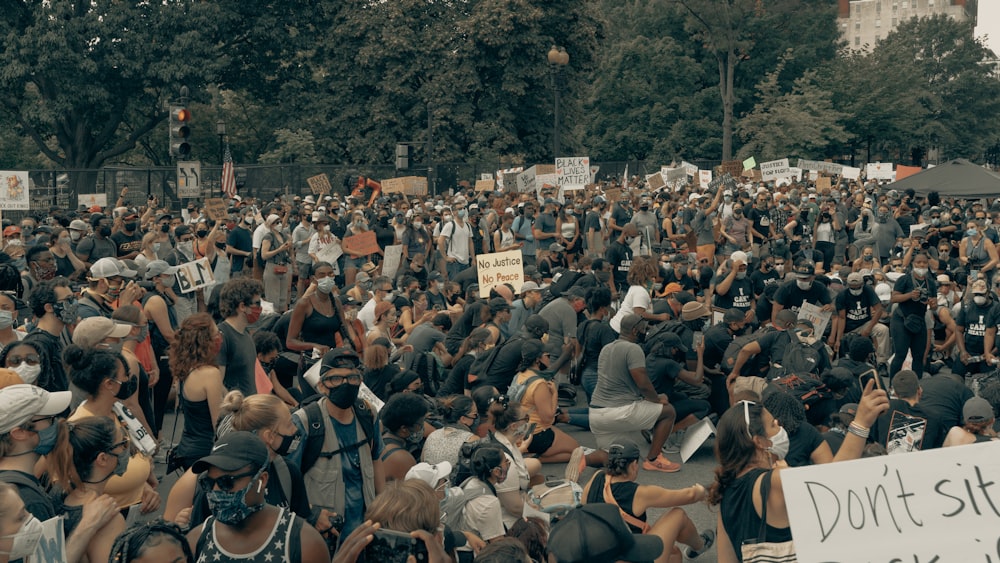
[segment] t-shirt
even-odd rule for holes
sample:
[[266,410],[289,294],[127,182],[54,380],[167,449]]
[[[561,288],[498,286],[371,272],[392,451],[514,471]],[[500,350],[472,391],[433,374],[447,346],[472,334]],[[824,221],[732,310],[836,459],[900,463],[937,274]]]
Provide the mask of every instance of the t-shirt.
[[613,276],[616,288],[623,290],[627,285],[627,277],[631,264],[633,256],[633,250],[628,246],[623,244],[616,238],[609,246],[606,252],[606,259],[613,267]]
[[865,283],[862,287],[862,293],[858,296],[853,295],[848,287],[844,289],[835,298],[835,307],[837,312],[845,311],[845,334],[854,331],[872,320],[872,306],[882,303],[873,288]]
[[[615,225],[620,229],[630,222],[632,215],[630,211],[622,206],[620,202],[613,206],[610,217],[615,220]],[[610,233],[612,237],[618,237],[619,231]]]
[[704,210],[698,210],[692,223],[692,225],[697,235],[697,246],[708,245],[715,243],[713,220],[715,216],[714,212],[709,216],[705,214]]
[[682,269],[680,275],[677,274],[673,268],[668,268],[662,276],[664,285],[672,283],[678,283],[684,291],[689,291],[698,289],[698,284],[687,272],[686,268]]
[[648,312],[652,312],[652,301],[650,296],[646,289],[640,286],[630,286],[620,308],[610,322],[610,327],[616,332],[620,332],[621,322],[627,314],[633,314],[636,307],[641,308]]
[[[227,245],[244,252],[251,252],[252,248],[252,236],[250,231],[240,226],[230,231],[227,237]],[[231,273],[242,272],[247,257],[240,255],[233,255],[231,265]]]
[[224,385],[227,390],[240,390],[246,397],[256,393],[255,374],[256,350],[251,335],[247,332],[238,332],[227,322],[221,322],[218,326],[223,338],[221,348],[216,360],[218,365],[225,368]]
[[100,239],[94,235],[90,235],[81,240],[76,249],[76,253],[83,256],[85,261],[92,264],[101,258],[109,257],[113,258],[117,257],[117,246],[111,239]]
[[580,365],[583,370],[596,372],[600,353],[605,347],[618,338],[617,334],[607,321],[587,320],[580,324],[577,331],[582,350]]
[[606,346],[601,352],[598,359],[598,380],[590,404],[594,407],[619,407],[645,399],[631,375],[631,370],[645,368],[645,355],[638,344],[623,339],[619,339]]
[[584,228],[584,232],[588,233],[592,230],[599,233],[602,229],[600,220],[600,216],[598,213],[591,211],[586,214]]
[[1000,304],[989,300],[986,305],[980,306],[973,303],[962,307],[955,320],[957,325],[964,327],[964,339],[966,351],[973,356],[984,354],[985,343],[984,339],[986,330],[991,327],[996,327],[1000,320]]
[[489,306],[483,301],[477,301],[468,305],[460,318],[455,322],[445,338],[446,348],[449,354],[455,354],[459,349],[463,340],[471,334],[472,330],[482,324],[482,311]]
[[809,289],[804,291],[799,288],[796,279],[783,284],[777,291],[774,297],[774,301],[785,308],[797,313],[805,301],[818,306],[826,305],[831,303],[831,298],[827,289],[823,284],[814,281]]
[[726,277],[718,276],[712,281],[716,289],[713,299],[713,305],[718,308],[727,309],[735,308],[745,312],[754,306],[754,296],[752,284],[749,278],[739,279],[733,279],[728,290],[725,294],[719,293],[718,286]]
[[710,368],[715,368],[721,363],[726,349],[735,337],[729,332],[728,328],[725,324],[721,323],[708,328],[704,333],[704,347],[703,358],[704,366]]
[[[936,297],[937,293],[937,285],[936,280],[932,279],[928,276],[923,280],[916,280],[912,273],[902,276],[896,281],[893,287],[893,292],[909,293],[918,288],[928,298]],[[910,315],[916,315],[923,318],[927,309],[926,300],[923,298],[919,300],[908,299],[898,303],[896,311],[903,317]]]
[[763,272],[757,268],[749,275],[753,290],[755,296],[762,295],[767,285],[778,283],[781,283],[777,272],[773,268],[768,272]]
[[[756,208],[752,208],[749,212],[748,216],[753,224],[753,229],[758,233],[766,237],[770,232],[770,227],[771,223],[768,211],[762,211]],[[764,238],[753,236],[753,242],[759,244],[764,243]]]
[[115,243],[116,247],[117,257],[121,257],[141,250],[142,239],[143,237],[137,230],[130,236],[122,230],[111,235],[111,240]]
[[444,225],[441,230],[441,234],[445,239],[445,247],[446,255],[455,259],[462,264],[468,264],[470,259],[469,248],[469,242],[472,238],[472,231],[468,224],[459,225],[455,220]]
[[411,345],[416,353],[432,352],[437,342],[444,342],[446,335],[439,328],[427,323],[423,323],[413,328],[406,342]]
[[[949,374],[940,374],[930,377],[925,377],[920,380],[920,385],[923,391],[919,404],[924,411],[937,422],[942,431],[941,438],[943,442],[943,434],[951,427],[961,425],[963,418],[962,412],[965,402],[974,395],[969,388]],[[942,444],[938,443],[932,447],[938,447]]]
[[575,339],[577,334],[577,313],[566,298],[557,298],[542,308],[539,315],[549,323],[548,338],[548,344],[562,346],[566,339]]
[[[543,233],[550,234],[556,233],[556,219],[554,215],[547,213],[539,213],[536,218],[534,227]],[[556,240],[553,238],[549,239],[543,239],[540,241],[543,249],[547,249],[549,244],[550,244]]]
[[811,455],[824,441],[822,436],[816,428],[803,421],[794,434],[789,435],[790,442],[789,447],[789,451],[785,459],[790,467],[799,467],[812,465]]

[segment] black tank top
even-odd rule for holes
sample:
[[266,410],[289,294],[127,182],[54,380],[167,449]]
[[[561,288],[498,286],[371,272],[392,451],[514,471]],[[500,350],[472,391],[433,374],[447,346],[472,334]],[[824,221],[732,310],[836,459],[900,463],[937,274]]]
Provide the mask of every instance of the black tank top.
[[[753,492],[759,476],[769,471],[765,469],[753,469],[737,479],[725,490],[721,505],[721,517],[727,533],[738,557],[742,561],[740,547],[747,540],[755,542],[759,533],[761,522],[761,518],[753,504]],[[765,542],[784,542],[792,540],[790,528],[777,528],[767,525]]]
[[[620,482],[611,484],[611,489],[612,495],[620,508],[628,514],[644,522],[648,521],[646,513],[640,515],[636,515],[633,510],[633,501],[638,487],[638,483],[632,482]],[[603,470],[596,474],[589,491],[586,501],[587,504],[604,503],[604,488],[607,475]],[[633,525],[629,524],[630,529],[635,533],[642,533],[642,530]]]
[[214,431],[211,418],[211,411],[207,400],[197,401],[191,401],[184,394],[183,380],[180,384],[180,400],[184,418],[182,436],[177,448],[177,455],[185,460],[185,464],[189,465],[210,453],[214,442]]
[[340,319],[336,312],[336,305],[334,304],[334,314],[331,316],[327,316],[319,312],[314,304],[312,313],[303,321],[300,337],[300,340],[327,346],[331,348],[336,348],[335,336],[339,331],[341,326]]

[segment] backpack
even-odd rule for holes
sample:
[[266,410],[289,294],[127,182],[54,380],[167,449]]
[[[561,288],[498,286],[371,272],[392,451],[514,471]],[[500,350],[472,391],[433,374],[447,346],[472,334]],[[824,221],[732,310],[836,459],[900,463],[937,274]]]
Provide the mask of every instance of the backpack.
[[669,333],[675,334],[679,336],[683,342],[689,342],[689,340],[685,340],[685,331],[690,332],[688,328],[684,326],[683,322],[679,320],[672,320],[658,323],[647,335],[645,340],[642,345],[643,351],[647,356],[654,354],[662,342],[664,336]]
[[[444,250],[445,256],[451,250],[451,246],[454,233],[455,229],[455,224],[453,220],[447,222],[442,224],[440,230],[440,236],[444,236],[446,237],[445,252]],[[445,235],[445,229],[449,227],[451,225],[451,234]]]
[[833,398],[833,394],[826,385],[816,376],[806,373],[799,375],[793,373],[771,380],[764,392],[764,397],[774,392],[784,392],[799,400],[807,411],[813,406],[820,402]]
[[514,403],[521,403],[524,396],[527,390],[534,382],[544,378],[539,374],[534,374],[522,383],[518,383],[516,375],[507,391],[507,395],[510,401]]
[[789,340],[784,351],[780,366],[775,366],[776,371],[769,372],[770,376],[787,374],[804,375],[816,375],[820,366],[821,356],[815,344],[823,345],[820,340],[813,344],[808,344],[800,339],[797,334],[787,331]]
[[584,274],[578,271],[564,270],[558,279],[551,284],[548,289],[550,294],[555,298],[562,296],[562,294],[573,286]]
[[430,352],[412,353],[406,363],[405,369],[410,370],[418,374],[424,386],[425,393],[429,396],[436,396],[438,389],[445,380],[447,375],[445,369],[437,356]]
[[307,419],[306,437],[301,465],[301,470],[304,475],[313,466],[319,457],[331,458],[345,450],[357,449],[366,442],[374,449],[375,436],[375,412],[372,406],[362,399],[356,401],[353,408],[356,419],[360,424],[366,440],[354,444],[346,445],[341,444],[340,449],[330,452],[322,452],[325,433],[324,414],[321,410],[318,400],[321,396],[316,394],[313,400],[302,407]]
[[527,502],[540,511],[550,515],[556,519],[564,517],[568,512],[582,505],[583,495],[583,488],[575,481],[559,479],[533,486],[527,493]]
[[[723,354],[722,360],[720,364],[720,369],[724,374],[730,374],[740,351],[745,345],[758,340],[763,336],[776,330],[768,326],[750,334],[743,335],[736,338],[728,345]],[[744,375],[756,375],[765,371],[766,358],[760,357],[750,359],[745,365],[741,374]]]

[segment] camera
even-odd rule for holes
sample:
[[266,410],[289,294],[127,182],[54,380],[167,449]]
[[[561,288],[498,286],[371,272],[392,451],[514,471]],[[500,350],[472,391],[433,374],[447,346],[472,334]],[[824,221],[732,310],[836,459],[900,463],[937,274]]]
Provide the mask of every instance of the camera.
[[381,529],[374,532],[372,541],[364,550],[366,561],[385,563],[405,563],[408,559],[409,555],[413,555],[418,563],[424,563],[428,561],[428,555],[427,548],[423,541],[412,537],[406,533],[385,529]]
[[149,281],[139,281],[135,283],[141,288],[147,291],[155,291],[156,286],[155,282]]

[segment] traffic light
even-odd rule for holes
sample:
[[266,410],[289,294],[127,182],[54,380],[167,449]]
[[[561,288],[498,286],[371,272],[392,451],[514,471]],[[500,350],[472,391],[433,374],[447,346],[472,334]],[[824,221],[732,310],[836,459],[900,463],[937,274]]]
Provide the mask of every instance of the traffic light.
[[410,147],[406,144],[396,144],[396,154],[395,167],[397,170],[401,170],[409,168],[409,153]]
[[170,147],[170,156],[183,159],[189,157],[191,152],[190,141],[190,129],[191,111],[182,105],[172,105],[170,109],[170,121],[169,125]]

